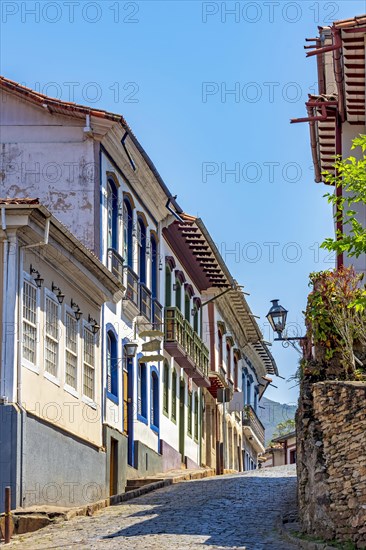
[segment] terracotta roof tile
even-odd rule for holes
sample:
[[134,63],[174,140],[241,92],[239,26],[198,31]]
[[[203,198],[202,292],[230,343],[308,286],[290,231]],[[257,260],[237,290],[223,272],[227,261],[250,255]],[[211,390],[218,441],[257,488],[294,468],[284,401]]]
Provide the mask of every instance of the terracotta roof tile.
[[39,205],[40,203],[38,198],[0,198],[0,204],[7,205],[18,205],[16,204],[23,205]]
[[120,122],[131,131],[123,117],[121,115],[103,110],[92,108],[72,102],[64,101],[60,99],[47,96],[0,75],[0,87],[6,90],[20,94],[29,100],[42,106],[49,106],[50,108],[66,110],[69,114],[74,115],[79,114],[83,115],[88,114],[96,117],[109,119],[115,121]]

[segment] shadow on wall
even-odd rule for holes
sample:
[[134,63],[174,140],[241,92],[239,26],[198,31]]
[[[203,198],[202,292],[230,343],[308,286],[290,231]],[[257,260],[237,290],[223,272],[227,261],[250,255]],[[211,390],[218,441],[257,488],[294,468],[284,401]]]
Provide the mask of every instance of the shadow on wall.
[[162,489],[131,501],[128,507],[146,505],[151,509],[129,514],[129,521],[140,520],[135,524],[105,537],[104,539],[143,537],[160,534],[169,535],[187,535],[204,537],[200,544],[230,548],[234,547],[247,548],[253,550],[258,547],[258,543],[273,543],[274,531],[280,514],[296,508],[296,477],[294,468],[293,475],[284,477],[262,477],[258,474],[238,475],[217,479],[210,478],[192,482],[185,482]]

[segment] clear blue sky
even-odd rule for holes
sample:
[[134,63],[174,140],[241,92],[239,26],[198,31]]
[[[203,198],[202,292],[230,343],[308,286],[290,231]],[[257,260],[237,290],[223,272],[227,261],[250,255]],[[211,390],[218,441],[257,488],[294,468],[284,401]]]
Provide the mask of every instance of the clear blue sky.
[[[272,339],[265,318],[271,299],[278,298],[289,311],[289,322],[302,330],[302,310],[306,307],[308,272],[332,267],[332,262],[317,246],[333,229],[330,208],[322,197],[326,187],[314,183],[307,124],[289,125],[289,118],[304,116],[306,95],[316,91],[316,60],[306,59],[303,48],[305,37],[316,37],[318,25],[365,13],[365,1],[319,2],[315,1],[281,2],[119,1],[64,1],[18,2],[2,0],[1,74],[49,94],[123,114],[181,205],[188,213],[202,217],[233,274],[251,295],[248,299],[254,313],[262,317],[259,321],[266,339]],[[272,349],[282,375],[287,377],[296,370],[298,354],[274,342]],[[271,387],[266,396],[289,404],[297,399],[297,389],[288,389],[293,385],[277,379],[278,391]]]

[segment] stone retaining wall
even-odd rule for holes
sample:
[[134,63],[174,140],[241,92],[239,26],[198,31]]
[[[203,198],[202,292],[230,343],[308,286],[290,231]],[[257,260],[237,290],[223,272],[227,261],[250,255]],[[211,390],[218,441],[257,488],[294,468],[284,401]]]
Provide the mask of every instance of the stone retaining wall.
[[298,483],[300,517],[303,529],[308,533],[327,540],[354,541],[356,548],[366,548],[366,382],[343,382],[331,381],[312,383],[304,380],[301,389],[301,394],[297,416],[298,456]]

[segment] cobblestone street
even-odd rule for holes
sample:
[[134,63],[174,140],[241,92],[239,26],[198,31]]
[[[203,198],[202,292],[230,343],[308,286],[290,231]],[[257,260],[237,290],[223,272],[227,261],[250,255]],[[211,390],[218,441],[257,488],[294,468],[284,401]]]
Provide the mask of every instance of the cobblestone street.
[[32,534],[15,537],[8,548],[18,547],[23,550],[60,549],[108,549],[139,550],[203,549],[294,550],[294,546],[283,540],[276,530],[278,517],[281,513],[294,509],[296,497],[296,475],[294,465],[239,474],[179,483],[132,500],[125,504],[108,508],[92,517],[83,517],[51,526]]

